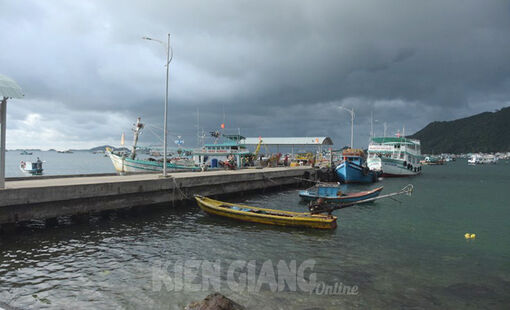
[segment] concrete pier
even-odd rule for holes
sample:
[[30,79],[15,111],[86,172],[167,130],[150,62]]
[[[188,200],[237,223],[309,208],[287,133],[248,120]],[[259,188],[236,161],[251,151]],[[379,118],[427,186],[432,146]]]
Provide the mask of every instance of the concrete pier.
[[314,169],[309,167],[297,167],[293,168],[282,167],[278,168],[248,169],[229,171],[215,171],[176,173],[170,174],[169,178],[162,178],[160,174],[141,174],[121,176],[104,175],[71,177],[53,177],[7,180],[5,189],[0,190],[0,225],[36,219],[51,219],[60,216],[73,216],[73,218],[82,218],[88,214],[111,210],[135,207],[141,207],[190,199],[196,194],[207,196],[238,193],[300,183],[299,178],[314,178],[316,174]]

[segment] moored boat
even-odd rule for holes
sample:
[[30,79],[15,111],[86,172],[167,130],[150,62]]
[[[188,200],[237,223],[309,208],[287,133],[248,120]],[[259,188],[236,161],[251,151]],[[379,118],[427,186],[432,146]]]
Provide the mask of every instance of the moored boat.
[[235,219],[241,221],[265,224],[274,225],[300,227],[304,227],[322,229],[333,229],[337,227],[337,216],[304,213],[278,210],[254,207],[240,204],[229,203],[215,200],[210,198],[199,196],[194,196],[200,208],[205,212],[209,214]]
[[401,137],[376,137],[372,138],[368,148],[368,154],[367,165],[372,170],[380,171],[383,176],[390,176],[394,177],[407,176],[411,176],[420,174],[422,170],[422,166],[420,162],[421,158],[421,150],[420,141],[418,140]]
[[318,185],[309,189],[300,191],[299,196],[305,200],[315,200],[319,198],[323,198],[326,202],[343,203],[350,203],[376,197],[380,194],[384,187],[378,187],[371,190],[365,191],[356,192],[348,193],[344,193],[340,190],[338,186],[330,186]]
[[[243,167],[248,161],[252,154],[240,141],[246,138],[239,135],[223,135],[219,132],[211,132],[211,135],[216,138],[214,143],[206,144],[201,148],[193,151],[193,159],[195,163],[200,166],[206,166],[214,169],[222,167],[233,169]],[[222,135],[227,140],[220,142],[219,140]]]
[[[110,157],[116,171],[121,173],[144,172],[161,172],[163,169],[163,161],[159,160],[150,160],[134,159],[123,154],[113,152],[113,150],[107,147],[105,154]],[[170,158],[168,163],[167,161],[167,171],[170,172],[195,171],[201,171],[201,168],[191,163],[188,165],[173,163]]]
[[342,152],[343,161],[337,166],[335,170],[339,178],[342,183],[372,183],[377,181],[379,174],[377,171],[370,170],[370,168],[366,165],[365,160],[365,155],[363,151],[358,149],[347,149]]
[[[143,159],[137,158],[137,143],[139,134],[144,127],[139,117],[133,129],[134,133],[134,140],[130,155],[123,153],[115,153],[111,148],[107,147],[105,153],[111,160],[116,171],[120,173],[145,172],[159,172],[163,171],[163,161],[154,159]],[[176,159],[168,158],[166,165],[166,169],[168,172],[187,171],[200,171],[202,170],[200,166],[194,164],[193,160],[186,161],[181,158]]]

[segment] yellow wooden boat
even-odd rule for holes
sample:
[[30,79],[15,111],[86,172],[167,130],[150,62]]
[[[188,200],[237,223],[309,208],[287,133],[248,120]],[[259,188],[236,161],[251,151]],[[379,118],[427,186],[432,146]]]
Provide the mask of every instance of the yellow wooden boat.
[[334,229],[337,225],[337,216],[294,212],[254,207],[245,205],[224,202],[200,196],[194,196],[200,208],[207,213],[230,218],[242,221],[267,224],[275,225],[301,227],[305,227],[321,229]]

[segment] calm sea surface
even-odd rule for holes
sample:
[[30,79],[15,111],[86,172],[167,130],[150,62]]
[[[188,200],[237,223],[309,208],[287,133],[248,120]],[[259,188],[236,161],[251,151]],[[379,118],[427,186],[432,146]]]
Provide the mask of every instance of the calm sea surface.
[[[70,224],[66,218],[56,227],[46,229],[41,223],[32,223],[16,233],[0,236],[0,301],[24,308],[181,309],[191,301],[202,299],[215,289],[201,291],[169,289],[156,280],[170,272],[177,262],[187,260],[218,261],[225,270],[236,260],[249,261],[254,260],[259,273],[263,263],[269,260],[276,266],[279,261],[300,263],[311,259],[315,264],[312,271],[320,282],[358,287],[358,295],[322,295],[287,289],[273,293],[267,284],[255,292],[246,290],[234,291],[228,285],[226,270],[221,271],[220,292],[251,309],[480,309],[507,309],[510,302],[510,164],[504,161],[496,165],[470,166],[463,160],[444,166],[426,166],[422,176],[403,179],[385,179],[378,183],[385,186],[383,193],[394,192],[410,182],[415,185],[413,197],[398,197],[400,203],[389,199],[337,211],[339,227],[333,231],[306,230],[241,223],[205,215],[194,203],[178,207],[166,206],[134,214],[122,212],[111,214],[108,219],[95,215],[88,224]],[[87,153],[57,154],[44,155],[46,174],[112,172],[108,158]],[[229,199],[252,205],[299,211],[305,210],[305,206],[300,204],[296,188],[279,192],[263,193]],[[476,233],[476,239],[466,241],[464,233]],[[362,190],[372,186],[350,186],[348,190]],[[10,176],[18,175],[15,168],[7,171]],[[7,162],[17,163],[13,156]],[[159,269],[162,264],[169,269]]]
[[19,151],[10,151],[6,153],[6,177],[21,177],[28,176],[19,169],[20,161],[28,161],[35,162],[39,157],[43,164],[43,175],[57,175],[80,174],[105,173],[114,173],[115,171],[110,159],[102,154],[94,154],[90,152],[80,151],[72,153],[59,153],[52,151],[33,151],[31,155],[21,155]]

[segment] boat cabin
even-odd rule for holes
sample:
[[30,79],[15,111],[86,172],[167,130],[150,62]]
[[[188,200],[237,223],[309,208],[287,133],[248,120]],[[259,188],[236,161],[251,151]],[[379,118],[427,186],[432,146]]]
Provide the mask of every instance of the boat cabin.
[[232,164],[238,168],[242,167],[244,157],[246,157],[252,153],[243,145],[231,140],[220,143],[216,143],[206,144],[200,149],[193,152],[193,159],[197,164],[202,165],[207,165],[213,168],[218,168],[221,161],[222,162],[228,162]]
[[342,160],[345,161],[351,162],[358,165],[362,165],[366,157],[364,152],[360,149],[349,149],[351,148],[343,150],[342,155]]

